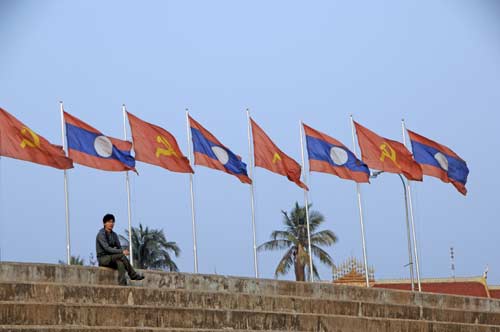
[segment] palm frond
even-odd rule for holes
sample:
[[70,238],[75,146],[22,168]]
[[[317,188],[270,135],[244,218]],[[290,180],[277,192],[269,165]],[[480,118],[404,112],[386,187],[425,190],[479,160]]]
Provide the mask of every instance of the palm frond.
[[336,243],[338,239],[336,235],[333,231],[329,230],[325,230],[312,234],[311,235],[311,242],[312,244],[316,244],[330,246]]
[[273,240],[282,239],[293,241],[295,238],[294,234],[290,233],[291,232],[285,231],[276,230],[271,233],[271,237],[269,237]]
[[284,240],[272,240],[267,242],[266,242],[258,246],[257,250],[259,251],[268,250],[281,250],[289,248],[294,244],[292,241]]
[[[138,225],[140,226],[132,228],[132,246],[134,258],[134,264],[142,269],[155,269],[171,271],[178,271],[178,267],[172,259],[170,255],[170,252],[174,254],[177,258],[180,255],[181,251],[176,242],[168,241],[162,229],[151,229],[140,224]],[[128,242],[128,239],[123,236],[120,237]],[[128,238],[128,230],[125,231]]]
[[320,248],[316,246],[312,246],[311,249],[313,253],[313,256],[318,257],[321,263],[322,263],[330,267],[331,267],[334,265],[333,260],[329,254],[327,252]]
[[314,279],[317,280],[321,280],[320,276],[318,272],[315,264],[313,262],[313,269]]
[[291,247],[285,254],[281,259],[275,271],[275,278],[276,278],[280,275],[286,275],[289,271],[292,265],[294,264],[293,259],[293,255],[295,248]]

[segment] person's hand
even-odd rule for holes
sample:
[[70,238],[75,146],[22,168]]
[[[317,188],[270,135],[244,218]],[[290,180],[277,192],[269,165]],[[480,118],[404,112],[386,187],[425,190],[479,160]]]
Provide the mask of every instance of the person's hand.
[[127,256],[129,255],[129,250],[128,249],[124,249],[123,252],[124,255]]

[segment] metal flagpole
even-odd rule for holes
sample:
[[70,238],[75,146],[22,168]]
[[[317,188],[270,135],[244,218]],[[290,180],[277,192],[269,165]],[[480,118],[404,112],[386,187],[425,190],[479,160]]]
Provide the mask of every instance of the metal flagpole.
[[[190,183],[191,206],[192,220],[192,229],[193,243],[194,265],[194,272],[198,274],[198,267],[197,246],[196,233],[195,212],[194,201],[193,178],[193,173],[189,173]],[[192,161],[191,154],[191,134],[189,120],[189,113],[187,107],[186,109],[187,132],[188,148],[188,157],[190,165]]]
[[[362,244],[364,264],[366,284],[367,287],[369,287],[369,280],[368,267],[367,258],[366,245],[364,228],[363,215],[362,205],[361,201],[361,197],[360,184],[356,182],[356,187],[358,203],[360,220],[361,231],[362,239]],[[351,126],[353,146],[353,151],[355,156],[357,156],[356,148],[355,135],[353,117],[351,114],[350,118],[351,122]]]
[[[129,245],[130,263],[133,267],[134,264],[133,253],[132,236],[131,215],[131,199],[130,188],[129,171],[126,171],[126,186],[127,192],[128,214],[128,229]],[[122,105],[123,118],[124,140],[127,140],[126,119],[127,118],[126,111],[127,113],[125,104]]]
[[[404,201],[405,211],[405,221],[407,233],[408,256],[408,264],[405,264],[404,267],[409,267],[410,278],[411,284],[411,290],[414,291],[414,277],[412,248],[410,227],[409,216],[408,199],[406,183],[402,175],[401,174],[397,174],[400,179],[403,186]],[[376,178],[385,171],[378,171],[371,174],[370,178]]]
[[410,229],[409,220],[408,197],[406,184],[402,175],[398,174],[399,177],[402,182],[403,186],[404,193],[405,209],[405,215],[407,231],[408,253],[409,257],[409,261],[408,266],[410,267],[411,289],[413,292],[414,290],[414,280],[413,259],[411,245]]
[[253,173],[253,157],[251,139],[251,127],[249,110],[247,107],[246,111],[248,124],[248,136],[249,158],[249,176],[252,181],[250,185],[251,201],[251,214],[253,237],[253,246],[254,260],[254,264],[255,278],[259,278],[257,253],[256,238],[255,210],[254,189],[254,178],[252,177]]
[[[1,169],[2,164],[1,163],[2,159],[0,156],[0,188],[2,188],[3,187],[1,181],[2,183],[2,179],[1,174],[2,174]],[[0,236],[0,263],[2,260],[2,250],[1,246],[3,238]],[[2,192],[0,192],[0,203],[1,205],[3,194],[2,196]],[[2,230],[0,226],[0,234]],[[1,223],[0,225],[1,227]]]
[[[312,257],[311,243],[310,228],[309,212],[308,205],[308,194],[306,189],[303,189],[304,193],[306,220],[307,225],[308,243],[309,262],[310,270],[310,282],[314,282],[313,268]],[[303,145],[303,131],[302,133],[303,126],[302,121],[299,121],[299,125],[301,149],[302,165],[303,178],[303,182],[307,185],[307,178],[305,168],[304,143]]]
[[[407,190],[409,206],[412,231],[415,258],[416,268],[418,291],[421,292],[421,285],[419,265],[419,261],[417,241],[415,228],[413,208],[412,204],[411,187],[409,179],[407,182]],[[406,129],[404,119],[402,119],[402,127],[403,143],[406,147],[406,138],[405,133]]]
[[[67,171],[65,168],[64,173],[64,180],[65,202],[65,206],[66,228],[66,242],[67,264],[70,265],[71,263],[70,236],[69,212],[68,182]],[[66,140],[66,135],[64,119],[64,110],[63,103],[64,102],[60,101],[61,128],[62,138],[63,150],[65,151],[65,155],[68,156]]]

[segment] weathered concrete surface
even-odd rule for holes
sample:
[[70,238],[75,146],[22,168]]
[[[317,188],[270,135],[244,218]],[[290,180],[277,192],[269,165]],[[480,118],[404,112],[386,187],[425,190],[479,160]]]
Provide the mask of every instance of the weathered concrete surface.
[[[141,271],[146,275],[146,279],[140,282],[132,282],[132,284],[149,288],[172,289],[184,289],[192,291],[207,291],[254,294],[271,296],[276,295],[293,296],[332,299],[347,301],[360,301],[372,303],[382,303],[465,310],[488,312],[500,312],[500,301],[493,299],[413,292],[335,285],[329,282],[315,283],[284,281],[225,276],[182,273],[172,273],[149,271]],[[74,266],[50,264],[16,263],[0,262],[0,281],[27,282],[48,282],[66,284],[106,285],[117,285],[117,272],[106,268]]]
[[221,310],[199,309],[171,308],[119,306],[101,306],[89,305],[15,304],[1,303],[0,308],[0,324],[7,325],[48,325],[52,324],[65,325],[104,326],[115,327],[118,321],[124,326],[189,328],[271,330],[304,331],[342,331],[346,332],[357,331],[417,331],[421,332],[442,331],[500,331],[500,327],[481,325],[391,319],[328,315],[273,313],[269,312],[255,312],[236,310]]
[[47,303],[121,305],[152,306],[219,309],[227,308],[254,311],[261,311],[295,313],[311,313],[329,315],[341,315],[418,320],[445,321],[474,324],[500,325],[500,313],[436,308],[425,308],[413,305],[402,305],[382,303],[372,303],[356,301],[344,301],[333,299],[322,299],[303,297],[296,297],[276,295],[272,296],[240,293],[218,292],[210,292],[132,287],[124,287],[101,285],[77,285],[46,283],[0,283],[0,300],[24,303]]
[[[132,327],[97,327],[75,326],[71,327],[65,326],[0,326],[0,331],[9,332],[86,332],[92,331],[107,332],[195,332],[225,332],[229,331],[234,332],[257,332],[256,330],[222,329],[203,329],[199,328],[195,329],[171,328]],[[380,322],[376,330],[368,330],[360,324],[353,324],[352,328],[345,329],[341,330],[342,326],[332,329],[333,332],[370,332],[391,331],[414,332],[481,332],[485,331],[482,327],[477,328],[465,326],[452,326],[453,330],[449,330],[443,325],[415,324],[413,327],[406,324],[400,324],[392,322],[384,325]],[[284,332],[284,330],[268,330],[268,332]],[[347,321],[343,325],[349,324]],[[394,330],[386,330],[391,328]]]
[[[227,332],[227,329],[195,329],[173,328],[162,328],[140,327],[100,327],[76,326],[60,326],[54,325],[22,326],[0,325],[0,331],[5,332],[88,332],[92,331],[107,332],[176,332]],[[231,332],[258,332],[255,330],[240,330],[232,329]],[[269,330],[269,332],[285,332],[281,330]]]
[[146,281],[134,283],[135,287],[117,287],[117,271],[103,268],[42,264],[12,263],[0,263],[0,331],[63,331],[57,324],[69,331],[189,331],[248,330],[262,331],[375,331],[441,332],[456,331],[500,331],[500,302],[490,299],[398,291],[334,285],[330,283],[307,283],[234,277],[144,271]]

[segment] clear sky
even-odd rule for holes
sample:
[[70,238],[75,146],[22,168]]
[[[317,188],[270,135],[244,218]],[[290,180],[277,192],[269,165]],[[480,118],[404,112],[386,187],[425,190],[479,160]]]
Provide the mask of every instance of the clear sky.
[[[450,246],[455,248],[457,276],[479,276],[489,264],[489,284],[500,284],[498,174],[500,114],[500,7],[495,0],[327,1],[20,1],[0,0],[0,106],[54,143],[61,144],[61,124],[58,101],[63,100],[66,110],[110,136],[123,137],[122,103],[136,116],[170,130],[187,154],[185,107],[189,108],[192,116],[248,163],[247,121],[244,110],[249,107],[253,117],[282,150],[300,162],[299,120],[352,146],[349,114],[366,127],[386,137],[401,141],[401,118],[405,119],[408,128],[450,147],[467,161],[470,171],[465,198],[451,185],[429,177],[412,187],[422,277],[450,277]],[[2,260],[55,263],[66,258],[63,173],[56,169],[2,157],[0,161],[0,247]],[[196,166],[194,182],[198,232],[199,272],[253,277],[253,262],[249,186],[222,172]],[[190,202],[188,176],[138,162],[139,176],[131,174],[133,224],[164,229],[168,239],[177,242],[183,251],[177,262],[181,271],[193,272]],[[402,186],[397,175],[385,174],[362,187],[369,266],[374,265],[376,279],[408,278],[408,260]],[[127,227],[127,200],[124,173],[105,172],[77,165],[68,172],[72,254],[86,259],[95,251],[95,237],[105,213],[114,213],[120,233]],[[354,183],[321,173],[311,173],[308,179],[313,207],[327,217],[323,227],[331,229],[339,236],[339,243],[327,250],[338,264],[350,256],[362,258],[360,230]],[[280,210],[290,210],[296,200],[303,204],[303,191],[285,178],[258,168],[255,172],[257,243],[268,241],[271,231],[282,227]],[[281,253],[259,253],[261,277],[271,278]],[[320,268],[321,279],[331,280],[331,270]]]

